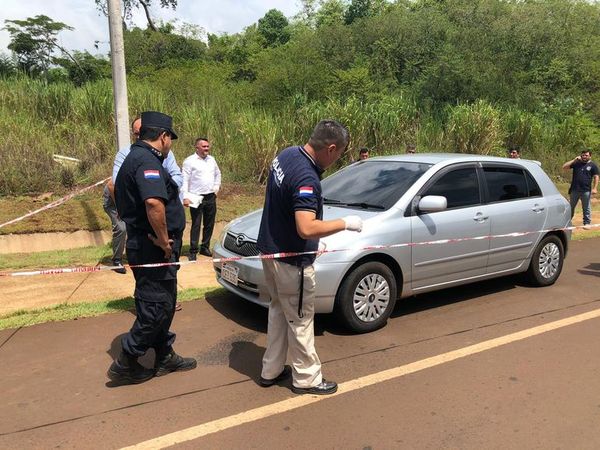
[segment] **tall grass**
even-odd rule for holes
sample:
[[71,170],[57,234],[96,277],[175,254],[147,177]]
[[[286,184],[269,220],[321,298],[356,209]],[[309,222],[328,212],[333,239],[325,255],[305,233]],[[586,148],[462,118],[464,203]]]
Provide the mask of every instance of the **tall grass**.
[[448,116],[447,129],[447,134],[453,151],[459,153],[470,153],[486,155],[492,155],[501,153],[505,135],[505,131],[502,126],[500,118],[500,111],[481,99],[480,100],[475,103],[468,105],[459,105],[451,109]]
[[[418,152],[443,151],[504,156],[508,145],[521,145],[523,157],[540,160],[548,172],[557,176],[563,162],[573,157],[582,146],[600,146],[600,131],[592,119],[580,111],[570,112],[543,111],[538,113],[527,112],[514,108],[505,108],[483,101],[457,105],[435,112],[424,110],[408,94],[384,95],[369,99],[352,97],[341,100],[309,101],[302,95],[293,96],[288,104],[267,110],[252,105],[244,95],[244,85],[229,87],[224,80],[210,79],[210,70],[190,71],[184,76],[174,72],[175,78],[134,79],[129,82],[130,118],[144,110],[160,110],[172,115],[180,138],[174,144],[173,150],[180,164],[193,150],[194,139],[203,135],[209,138],[225,179],[246,182],[264,182],[272,158],[283,147],[307,142],[314,125],[323,118],[337,119],[349,128],[351,135],[350,153],[339,164],[355,159],[358,147],[369,146],[375,155],[403,153],[406,143],[416,143]],[[112,88],[108,79],[78,87],[63,83],[51,84],[23,77],[19,79],[0,80],[0,114],[5,138],[0,143],[0,195],[66,190],[74,184],[88,183],[109,176],[115,151]],[[78,168],[65,169],[52,160],[55,153],[81,159]]]

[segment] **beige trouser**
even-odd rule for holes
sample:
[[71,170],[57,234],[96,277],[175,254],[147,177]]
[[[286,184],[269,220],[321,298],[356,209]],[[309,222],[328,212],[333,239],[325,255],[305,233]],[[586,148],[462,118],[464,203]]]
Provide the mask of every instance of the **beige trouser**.
[[304,268],[303,317],[299,318],[298,311],[301,268],[274,260],[263,259],[262,262],[266,281],[271,299],[269,310],[268,323],[267,346],[263,359],[262,378],[272,379],[278,376],[283,370],[288,354],[291,362],[293,379],[293,385],[300,388],[314,387],[322,382],[321,363],[314,347],[314,319],[315,281],[314,269],[312,265]]

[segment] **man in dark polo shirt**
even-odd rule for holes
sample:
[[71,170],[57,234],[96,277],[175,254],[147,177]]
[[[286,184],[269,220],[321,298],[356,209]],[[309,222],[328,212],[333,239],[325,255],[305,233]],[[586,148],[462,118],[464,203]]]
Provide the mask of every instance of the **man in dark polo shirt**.
[[[115,184],[115,199],[119,215],[126,224],[127,236],[126,248],[128,261],[133,266],[143,264],[177,262],[181,251],[182,235],[185,225],[185,214],[179,198],[178,186],[161,164],[171,150],[172,140],[178,138],[172,128],[172,118],[159,112],[142,112],[142,121],[139,140],[132,146],[119,171]],[[174,371],[189,370],[197,367],[194,358],[183,358],[175,353],[172,347],[176,335],[169,330],[174,316],[177,292],[177,265],[148,268],[132,268],[136,283],[135,290],[136,319],[130,331],[122,339],[122,352],[108,370],[109,379],[120,384],[140,383],[154,376],[161,376]],[[149,348],[155,348],[156,360],[154,369],[147,369],[137,362],[137,358],[145,354]]]
[[599,170],[596,164],[591,161],[591,151],[584,149],[579,156],[567,162],[562,166],[563,170],[573,170],[572,181],[569,189],[571,209],[571,217],[573,217],[576,205],[581,198],[583,212],[583,224],[585,229],[588,229],[591,222],[591,195],[597,193],[599,177]]
[[[319,239],[343,230],[362,231],[362,220],[357,216],[348,216],[341,219],[322,221],[323,205],[320,180],[323,171],[339,159],[348,146],[349,134],[344,126],[332,120],[325,120],[318,123],[306,145],[286,148],[273,160],[267,183],[266,196],[258,239],[258,248],[262,254],[285,252],[313,252],[318,250]],[[337,391],[337,383],[323,379],[321,372],[321,364],[314,346],[314,321],[315,277],[313,266],[316,254],[307,254],[294,257],[261,260],[271,300],[269,308],[267,346],[263,359],[263,366],[259,384],[264,387],[270,386],[292,374],[292,391],[299,394],[331,394]],[[292,364],[292,370],[285,366],[288,353]]]

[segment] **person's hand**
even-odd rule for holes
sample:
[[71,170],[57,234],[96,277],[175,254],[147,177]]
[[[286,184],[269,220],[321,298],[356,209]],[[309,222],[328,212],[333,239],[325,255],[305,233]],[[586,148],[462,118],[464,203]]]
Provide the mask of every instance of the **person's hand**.
[[191,203],[189,199],[185,198],[183,200],[183,206],[185,207],[189,207],[190,203]]
[[345,229],[350,231],[354,231],[361,232],[363,223],[361,218],[360,217],[355,215],[350,215],[352,216],[347,216],[342,218],[342,219],[345,223]]
[[320,241],[319,240],[317,255],[316,253],[316,257],[319,257],[326,249],[326,245],[324,242]]
[[596,190],[595,188],[591,190],[592,195],[593,194],[597,194],[597,188]]
[[172,239],[168,239],[166,243],[164,241],[160,241],[159,239],[154,236],[150,234],[148,234],[148,238],[153,242],[153,244],[161,248],[164,252],[164,256],[165,260],[170,260],[172,253],[172,247],[173,241]]

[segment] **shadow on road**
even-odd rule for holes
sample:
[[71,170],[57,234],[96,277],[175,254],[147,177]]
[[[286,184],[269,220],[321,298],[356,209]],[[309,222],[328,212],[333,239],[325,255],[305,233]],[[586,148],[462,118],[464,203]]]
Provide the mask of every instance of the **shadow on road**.
[[267,328],[268,310],[260,306],[240,298],[220,288],[207,292],[205,296],[206,302],[218,312],[229,319],[250,330],[262,333],[267,333]]
[[262,358],[265,351],[264,347],[256,345],[254,342],[244,341],[239,341],[231,343],[231,350],[229,354],[229,367],[248,377],[257,383],[261,373],[262,362]]
[[[518,286],[528,286],[522,280],[520,276],[510,276],[424,294],[404,299],[398,301],[390,319],[442,306],[474,299],[480,297],[514,289]],[[268,310],[260,306],[242,299],[223,289],[217,289],[206,294],[206,301],[218,312],[229,319],[250,330],[261,333],[267,333]],[[334,314],[320,314],[315,317],[315,335],[320,336],[328,333],[339,336],[354,335],[355,333],[348,330],[339,322]],[[597,264],[597,275],[600,276],[600,264]]]
[[585,268],[576,270],[581,274],[584,275],[590,275],[600,277],[600,263],[589,263]]
[[[120,353],[122,348],[121,341],[123,337],[127,334],[127,331],[116,336],[111,342],[109,349],[107,350],[107,354],[110,356],[111,360],[116,360]],[[138,362],[147,368],[153,368],[155,359],[155,354],[154,349],[149,349],[144,356],[138,358]],[[122,386],[123,384],[116,383],[112,381],[107,381],[105,384],[106,387],[111,388]],[[105,368],[108,370],[110,364]]]
[[441,306],[448,305],[484,296],[514,289],[518,286],[528,286],[522,282],[519,276],[509,276],[507,277],[494,279],[481,282],[437,291],[418,295],[404,299],[398,301],[395,309],[390,318],[400,317],[405,315],[423,311]]

